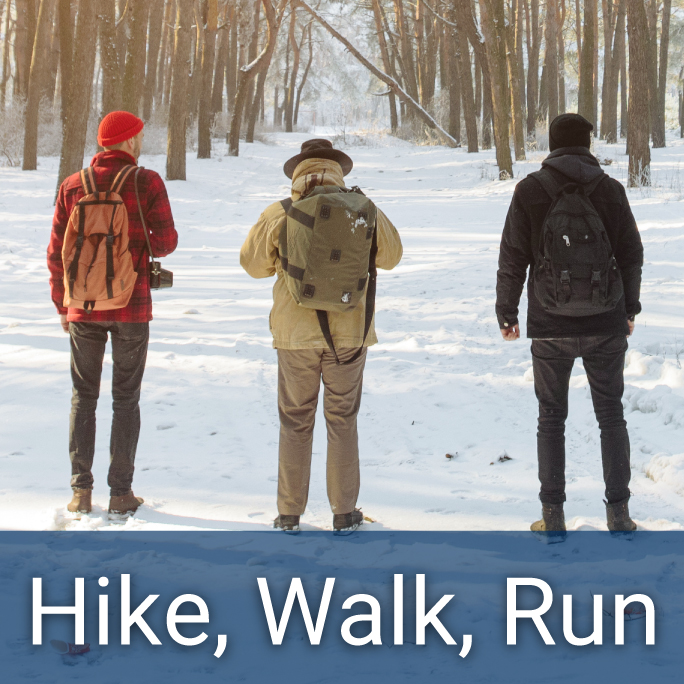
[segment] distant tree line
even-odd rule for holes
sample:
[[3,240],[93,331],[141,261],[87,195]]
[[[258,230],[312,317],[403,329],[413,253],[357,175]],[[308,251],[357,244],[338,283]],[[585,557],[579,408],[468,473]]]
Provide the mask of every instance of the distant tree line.
[[[501,179],[511,176],[513,159],[523,159],[538,130],[569,107],[568,64],[577,72],[577,110],[594,124],[596,135],[612,143],[625,136],[630,157],[629,184],[640,185],[650,183],[650,147],[665,147],[665,115],[672,0],[309,0],[0,0],[0,30],[2,34],[2,73],[0,79],[0,111],[17,102],[25,107],[23,169],[36,169],[40,102],[53,103],[61,115],[62,141],[59,181],[82,166],[89,114],[94,108],[100,117],[113,110],[126,109],[147,120],[159,113],[168,118],[167,179],[186,179],[186,131],[196,126],[198,158],[210,158],[215,117],[224,110],[231,117],[226,136],[230,155],[239,155],[240,138],[253,142],[257,123],[267,121],[266,92],[273,103],[272,123],[292,132],[298,123],[303,94],[321,38],[338,41],[379,80],[385,83],[391,130],[416,123],[433,130],[448,146],[466,145],[469,153],[494,146]],[[340,15],[371,36],[369,55],[360,49],[355,35],[345,35]],[[680,72],[679,119],[684,124],[684,66]]]

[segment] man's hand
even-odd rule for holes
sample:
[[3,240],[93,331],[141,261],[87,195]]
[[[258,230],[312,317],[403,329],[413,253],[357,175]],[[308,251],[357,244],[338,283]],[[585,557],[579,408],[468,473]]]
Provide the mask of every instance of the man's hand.
[[60,321],[62,328],[65,333],[69,333],[69,324],[67,321],[67,315],[60,315]]
[[628,319],[627,321],[629,329],[629,335],[626,337],[630,337],[633,333],[635,328],[635,321],[633,320]]
[[518,324],[507,328],[501,329],[502,338],[506,341],[513,341],[520,338],[520,330]]

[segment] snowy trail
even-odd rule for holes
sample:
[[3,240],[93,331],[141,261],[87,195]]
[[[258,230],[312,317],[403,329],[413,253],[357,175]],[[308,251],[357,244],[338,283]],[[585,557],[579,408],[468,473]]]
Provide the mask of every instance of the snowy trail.
[[[380,522],[367,528],[525,530],[538,514],[535,438],[536,414],[528,340],[503,344],[493,312],[496,264],[501,230],[515,182],[494,182],[494,155],[400,144],[349,150],[356,164],[348,184],[359,184],[393,220],[404,240],[405,258],[394,272],[380,272],[377,323],[380,342],[369,355],[360,421],[362,465],[361,507]],[[268,328],[272,280],[253,281],[239,268],[238,251],[249,228],[266,205],[289,194],[281,164],[297,149],[305,135],[275,135],[273,145],[243,145],[241,157],[199,161],[188,155],[188,181],[168,183],[181,246],[164,264],[175,272],[176,287],[155,295],[155,312],[142,403],[142,427],[134,488],[147,502],[126,529],[266,529],[275,514],[277,444],[276,361]],[[111,364],[106,365],[99,409],[93,516],[77,522],[63,518],[70,491],[67,437],[70,391],[68,339],[62,332],[49,297],[45,260],[58,160],[43,158],[38,172],[0,169],[0,384],[0,511],[5,529],[109,529],[106,517]],[[643,306],[628,357],[625,400],[633,454],[632,513],[645,529],[680,529],[684,523],[684,321],[684,218],[679,166],[684,160],[684,146],[673,140],[673,146],[653,152],[657,190],[629,193],[646,248]],[[583,369],[578,362],[573,373],[567,436],[568,517],[571,528],[605,529],[598,431]],[[319,411],[309,505],[303,523],[328,529],[332,518],[325,495],[325,428]],[[607,172],[624,180],[626,161],[622,146],[600,147],[599,154],[616,160]],[[517,178],[538,168],[542,155],[515,167]],[[163,172],[164,157],[143,157],[140,163]]]

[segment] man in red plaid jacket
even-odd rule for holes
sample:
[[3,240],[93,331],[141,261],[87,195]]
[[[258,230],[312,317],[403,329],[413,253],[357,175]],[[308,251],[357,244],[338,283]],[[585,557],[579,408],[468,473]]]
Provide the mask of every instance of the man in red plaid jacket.
[[[110,488],[110,513],[133,513],[144,500],[134,496],[131,489],[140,424],[139,398],[149,339],[149,322],[153,318],[148,266],[150,257],[136,199],[133,174],[129,175],[119,193],[128,211],[129,250],[138,275],[129,304],[120,309],[87,313],[82,309],[64,307],[62,247],[69,217],[75,205],[84,195],[80,174],[75,173],[62,183],[56,204],[48,255],[52,299],[58,311],[63,329],[70,334],[73,392],[70,422],[69,446],[72,471],[73,499],[67,507],[70,512],[90,513],[93,483],[92,468],[95,444],[95,413],[100,387],[100,380],[107,338],[111,335],[113,363],[113,407],[108,484]],[[98,142],[105,149],[93,158],[91,165],[98,189],[103,191],[110,189],[119,171],[127,165],[137,164],[143,137],[143,121],[128,112],[117,111],[105,116],[98,129]],[[163,257],[175,251],[178,238],[165,186],[160,176],[154,171],[143,169],[138,173],[137,182],[142,210],[155,257]]]

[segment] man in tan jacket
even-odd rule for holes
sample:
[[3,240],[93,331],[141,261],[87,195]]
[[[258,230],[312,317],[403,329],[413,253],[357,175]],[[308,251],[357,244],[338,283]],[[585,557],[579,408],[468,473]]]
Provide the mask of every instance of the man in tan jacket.
[[[300,517],[305,511],[308,495],[314,423],[321,379],[324,385],[324,407],[328,436],[327,469],[327,491],[333,514],[333,527],[337,532],[355,529],[363,522],[363,515],[356,507],[360,484],[357,417],[360,407],[366,347],[378,343],[373,323],[364,341],[365,313],[365,296],[354,310],[344,313],[328,312],[330,329],[341,365],[337,362],[324,337],[315,310],[297,305],[286,285],[278,249],[280,232],[286,219],[286,213],[281,203],[277,201],[266,209],[250,232],[241,250],[240,264],[254,279],[278,275],[273,291],[274,304],[270,316],[270,326],[278,356],[278,402],[280,421],[278,496],[278,515],[274,526],[288,531],[298,531]],[[316,139],[303,143],[301,153],[286,162],[283,170],[292,181],[292,200],[296,201],[319,185],[344,187],[344,178],[353,168],[352,160],[326,140]],[[384,214],[377,210],[377,268],[392,270],[401,260],[403,250],[399,234]],[[364,351],[356,360],[345,365],[362,346]]]

